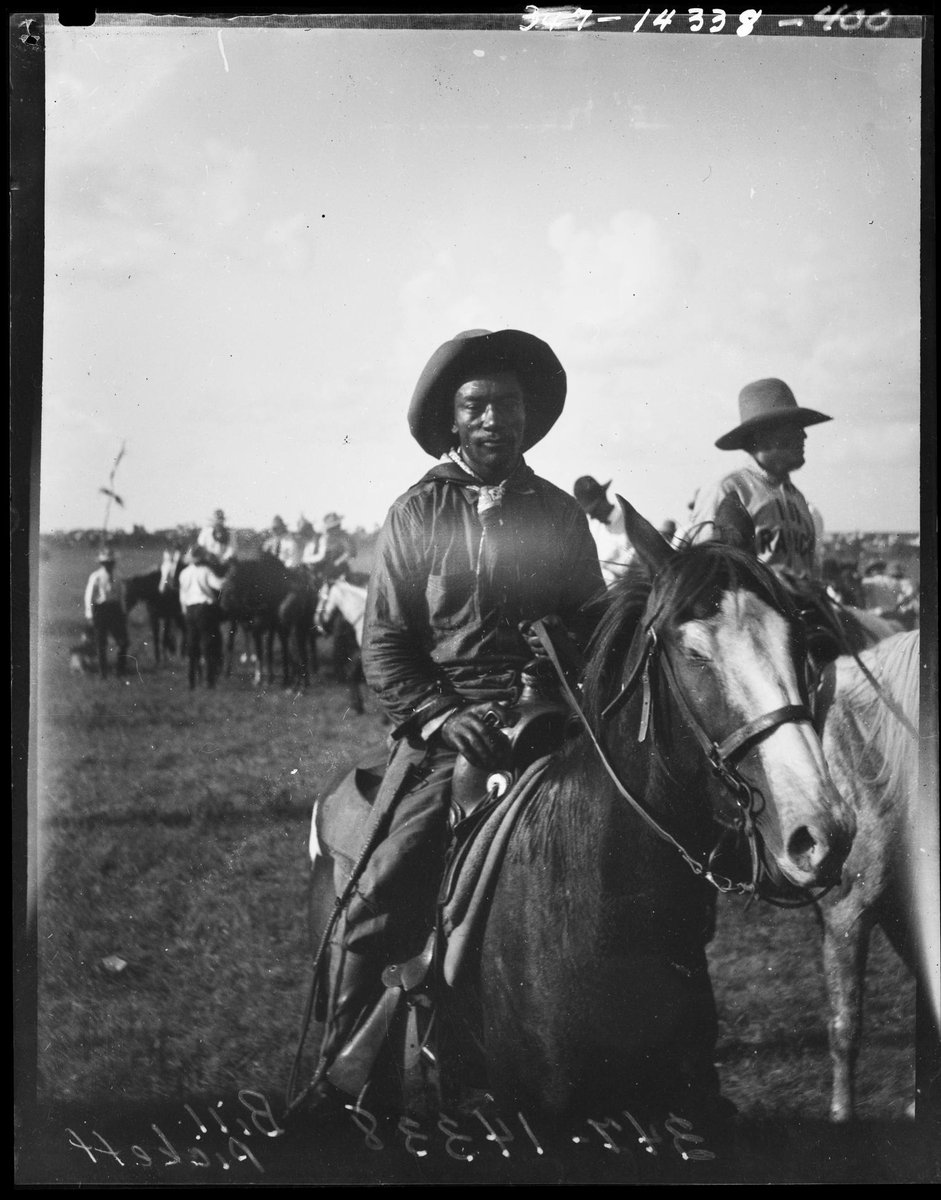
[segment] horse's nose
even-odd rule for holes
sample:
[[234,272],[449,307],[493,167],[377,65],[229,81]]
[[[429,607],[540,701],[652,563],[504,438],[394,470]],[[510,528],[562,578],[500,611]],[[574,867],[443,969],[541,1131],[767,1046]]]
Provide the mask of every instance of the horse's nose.
[[835,883],[839,880],[842,867],[848,852],[851,838],[836,829],[826,830],[816,825],[802,825],[793,831],[787,843],[786,851],[789,860],[802,876],[820,886],[827,886]]

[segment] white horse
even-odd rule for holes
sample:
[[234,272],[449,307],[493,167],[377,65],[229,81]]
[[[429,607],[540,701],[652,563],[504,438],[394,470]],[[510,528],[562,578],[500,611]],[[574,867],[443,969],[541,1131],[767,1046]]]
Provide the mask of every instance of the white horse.
[[350,705],[355,713],[362,714],[364,710],[362,687],[364,680],[361,653],[366,603],[366,589],[341,578],[323,583],[320,592],[314,620],[315,625],[322,634],[334,636],[333,651],[334,670],[339,678],[345,678],[350,687]]
[[862,1017],[867,951],[873,926],[880,925],[890,942],[923,989],[937,1032],[939,1020],[938,977],[937,775],[924,772],[932,749],[920,747],[918,735],[921,657],[919,631],[901,632],[854,656],[842,656],[825,669],[818,694],[817,721],[822,723],[821,741],[834,784],[856,813],[857,832],[838,886],[817,904],[823,927],[824,968],[830,1008],[829,1039],[833,1070],[830,1118],[838,1123],[853,1120],[855,1107],[855,1069],[862,1041]]
[[324,633],[328,632],[337,612],[352,627],[355,634],[357,644],[361,649],[365,614],[367,589],[341,578],[323,584],[320,591],[315,619],[315,623]]

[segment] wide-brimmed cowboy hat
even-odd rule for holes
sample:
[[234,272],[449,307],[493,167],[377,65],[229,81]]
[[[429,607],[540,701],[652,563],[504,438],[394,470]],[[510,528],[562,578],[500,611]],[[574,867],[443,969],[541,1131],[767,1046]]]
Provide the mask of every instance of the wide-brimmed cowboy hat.
[[324,526],[326,530],[342,527],[343,517],[335,512],[330,512],[324,518]]
[[740,424],[715,442],[716,447],[722,450],[744,449],[752,435],[780,424],[794,423],[804,427],[832,420],[829,416],[815,410],[799,406],[789,386],[780,379],[768,378],[749,383],[739,393]]
[[607,491],[611,484],[611,480],[604,484],[599,483],[594,477],[587,475],[577,478],[573,487],[573,496],[583,505],[590,505],[602,499],[607,499]]
[[528,333],[511,329],[496,331],[474,329],[459,333],[436,350],[421,374],[409,407],[408,421],[411,434],[426,452],[436,457],[446,452],[454,443],[452,432],[455,391],[477,370],[509,370],[517,374],[526,396],[526,418],[522,449],[527,451],[547,434],[561,413],[564,405],[567,385],[565,371],[548,344]]

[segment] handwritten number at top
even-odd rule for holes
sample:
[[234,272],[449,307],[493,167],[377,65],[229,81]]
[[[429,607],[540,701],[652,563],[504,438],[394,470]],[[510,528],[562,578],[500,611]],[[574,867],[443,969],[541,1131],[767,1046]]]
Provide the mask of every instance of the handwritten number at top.
[[843,4],[835,13],[828,4],[813,16],[813,20],[821,24],[823,32],[830,32],[837,22],[842,32],[856,32],[865,24],[866,30],[871,33],[884,32],[891,20],[891,12],[887,9],[867,17],[863,9],[847,13],[847,5]]
[[[595,16],[594,10],[570,6],[551,8],[527,5],[525,15],[529,23],[520,25],[519,29],[524,32],[536,29],[551,31],[577,31],[603,23],[621,21],[621,16],[607,15]],[[837,27],[844,33],[854,33],[865,27],[867,32],[877,34],[885,31],[892,19],[889,9],[867,16],[864,10],[848,11],[846,3],[833,12],[828,4],[812,16],[825,34]],[[746,9],[739,14],[735,34],[740,37],[745,37],[752,33],[762,14],[762,10]],[[688,9],[689,32],[698,32],[706,27],[706,11],[698,6]],[[714,8],[710,13],[708,33],[720,33],[726,26],[728,15],[725,10]],[[662,32],[672,25],[678,11],[663,9],[651,22],[653,27]],[[633,27],[633,32],[639,32],[652,15],[652,10],[648,8],[637,20]],[[803,25],[801,18],[779,22],[778,25]]]

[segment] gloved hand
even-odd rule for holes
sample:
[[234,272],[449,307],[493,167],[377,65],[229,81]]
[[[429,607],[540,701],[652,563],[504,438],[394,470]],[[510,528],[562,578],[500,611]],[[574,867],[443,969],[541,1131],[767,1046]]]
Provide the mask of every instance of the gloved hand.
[[438,730],[438,735],[445,744],[463,755],[472,765],[482,769],[496,768],[502,765],[508,750],[508,744],[499,727],[505,723],[505,717],[498,704],[485,702],[469,706],[452,713]]

